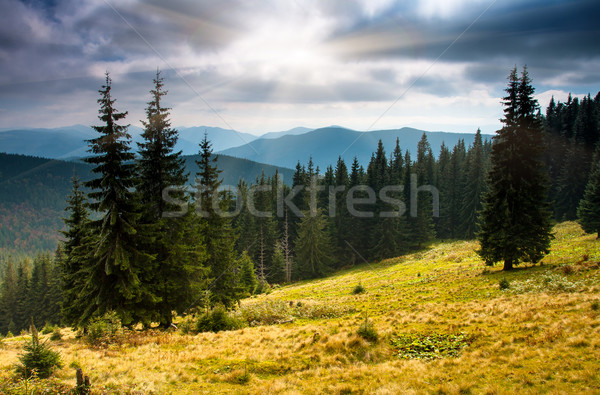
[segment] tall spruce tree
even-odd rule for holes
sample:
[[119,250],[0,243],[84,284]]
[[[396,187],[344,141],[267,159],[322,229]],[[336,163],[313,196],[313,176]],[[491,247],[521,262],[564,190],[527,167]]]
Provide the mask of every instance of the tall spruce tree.
[[474,238],[478,230],[477,217],[482,208],[482,195],[486,189],[485,177],[487,173],[487,161],[484,153],[481,132],[478,128],[473,144],[468,151],[466,162],[466,169],[465,180],[462,197],[462,205],[460,213],[461,230],[461,235],[469,239]]
[[64,239],[61,256],[56,259],[61,268],[61,279],[62,299],[61,315],[64,323],[68,325],[76,325],[81,315],[81,302],[79,298],[85,283],[85,275],[81,271],[88,252],[85,248],[89,247],[90,233],[87,206],[87,198],[82,190],[79,178],[75,175],[72,179],[72,190],[67,200],[67,206],[65,210],[69,216],[62,219],[66,226],[66,230],[62,232]]
[[131,325],[141,321],[148,324],[153,315],[151,309],[156,303],[156,298],[151,291],[151,278],[155,270],[152,257],[138,248],[140,244],[140,236],[138,232],[138,222],[140,218],[140,208],[132,188],[136,186],[134,156],[130,149],[131,137],[127,131],[127,126],[118,124],[126,117],[127,112],[119,112],[116,108],[111,92],[112,85],[110,77],[107,72],[105,83],[100,91],[100,103],[99,118],[104,124],[92,127],[101,135],[89,141],[91,156],[84,160],[94,166],[92,172],[98,176],[84,184],[92,191],[88,195],[91,201],[90,208],[101,216],[100,219],[90,222],[90,227],[95,237],[83,270],[86,282],[80,299],[82,306],[79,322],[85,324],[93,315],[101,315],[110,310],[115,311],[124,324]]
[[307,211],[301,220],[298,229],[298,236],[295,249],[297,261],[297,271],[300,279],[321,277],[328,273],[335,262],[332,243],[326,229],[327,225],[327,221],[321,210],[317,209],[313,214]]
[[485,194],[482,213],[480,219],[481,232],[477,235],[481,245],[479,254],[489,266],[500,261],[504,261],[504,270],[510,270],[521,261],[538,262],[549,250],[551,238],[551,225],[546,194],[546,178],[543,172],[542,154],[543,150],[542,139],[541,120],[537,113],[538,107],[533,95],[534,90],[525,66],[519,79],[517,69],[513,69],[508,78],[507,95],[504,99],[504,117],[502,121],[504,125],[495,135],[491,157],[491,169],[488,176],[489,191]]
[[[143,210],[142,221],[149,243],[141,247],[148,253],[155,256],[157,267],[152,280],[153,292],[160,299],[153,309],[155,315],[154,319],[160,322],[161,326],[167,327],[171,324],[173,312],[182,312],[189,305],[193,292],[193,282],[202,277],[203,269],[204,246],[197,233],[199,224],[193,222],[193,218],[188,212],[184,189],[187,177],[181,151],[175,153],[174,149],[178,139],[178,132],[170,126],[169,108],[163,106],[163,99],[167,92],[164,88],[164,81],[158,70],[153,81],[154,87],[150,90],[151,100],[147,103],[146,120],[141,122],[144,126],[143,141],[138,144],[140,158],[137,161],[139,176],[136,188],[139,195]],[[184,207],[168,202],[173,200],[180,202]]]
[[600,238],[600,143],[596,151],[596,152],[591,174],[588,183],[586,187],[584,196],[579,205],[578,210],[578,220],[585,232],[590,233],[596,233],[598,238]]
[[17,276],[12,259],[9,259],[7,263],[4,271],[2,284],[0,288],[0,334],[4,335],[9,331],[14,330],[16,326],[14,320],[17,314],[18,306],[17,300],[18,296],[17,280]]
[[229,206],[229,199],[227,194],[220,194],[219,187],[222,182],[219,178],[220,171],[216,165],[217,157],[212,155],[212,146],[205,133],[204,139],[200,144],[199,160],[195,161],[200,169],[196,175],[196,213],[201,216],[204,223],[203,236],[206,247],[207,257],[206,264],[209,270],[209,279],[207,291],[209,295],[211,305],[221,304],[226,308],[232,307],[243,295],[244,290],[238,280],[238,262],[234,255],[234,248],[236,241],[236,235],[229,219],[226,215],[222,215]]

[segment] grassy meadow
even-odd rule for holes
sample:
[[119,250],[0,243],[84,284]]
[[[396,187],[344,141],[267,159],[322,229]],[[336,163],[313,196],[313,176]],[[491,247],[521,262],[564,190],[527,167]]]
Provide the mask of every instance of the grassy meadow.
[[502,272],[500,267],[486,267],[476,254],[477,243],[472,241],[439,242],[420,252],[380,262],[366,263],[318,280],[301,282],[275,289],[270,294],[246,299],[235,315],[252,324],[240,330],[195,335],[172,332],[147,331],[129,332],[118,343],[103,347],[91,347],[68,329],[61,329],[62,339],[47,342],[61,354],[64,366],[50,379],[41,383],[17,381],[14,377],[14,365],[28,335],[3,338],[0,347],[0,392],[23,393],[24,388],[50,388],[67,390],[75,386],[75,369],[80,366],[91,379],[93,393],[260,393],[311,394],[484,393],[493,394],[516,393],[600,393],[600,241],[593,235],[585,235],[577,224],[569,222],[557,225],[551,251],[539,265],[519,268],[511,272]]

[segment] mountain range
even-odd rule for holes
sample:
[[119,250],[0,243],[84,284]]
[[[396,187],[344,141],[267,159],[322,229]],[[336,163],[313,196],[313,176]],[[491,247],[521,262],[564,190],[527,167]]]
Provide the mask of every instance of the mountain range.
[[[437,156],[443,143],[451,149],[462,138],[467,146],[474,141],[475,133],[467,133],[429,132],[411,128],[362,132],[334,126],[307,131],[300,135],[286,135],[273,139],[256,139],[244,145],[223,150],[220,152],[224,154],[289,168],[294,168],[298,161],[305,165],[311,157],[314,164],[323,170],[329,165],[335,165],[338,155],[342,157],[348,166],[356,156],[359,163],[366,167],[372,155],[376,150],[378,141],[381,140],[388,155],[393,151],[397,138],[403,152],[408,150],[415,160],[417,145],[425,132],[433,152]],[[484,139],[492,136],[484,135]]]
[[[98,135],[91,127],[83,125],[74,125],[66,127],[50,128],[34,128],[0,129],[0,152],[27,155],[55,159],[65,159],[80,158],[88,156],[88,145],[86,140],[94,138]],[[285,131],[267,133],[260,137],[255,135],[217,127],[199,126],[195,127],[182,127],[176,128],[180,134],[176,150],[181,150],[183,155],[196,155],[199,150],[199,144],[206,134],[212,145],[214,153],[234,147],[245,145],[259,138],[273,139],[288,134],[295,135],[305,133],[312,129],[300,127]],[[129,126],[128,130],[132,137],[134,149],[138,149],[136,143],[141,141],[142,128],[135,126]]]
[[[333,126],[316,129],[301,127],[279,132],[272,132],[259,136],[216,127],[200,126],[176,128],[179,132],[179,139],[176,149],[182,151],[183,155],[195,155],[198,151],[198,145],[206,134],[212,145],[214,152],[226,155],[293,169],[299,161],[306,164],[311,156],[315,165],[323,169],[328,165],[334,165],[339,155],[349,164],[356,157],[363,166],[367,165],[372,153],[376,150],[378,141],[381,139],[388,154],[393,150],[397,138],[403,151],[407,150],[414,155],[421,136],[425,133],[436,156],[442,143],[451,148],[462,138],[468,146],[474,140],[474,133],[460,133],[432,132],[409,128],[364,132]],[[0,152],[20,154],[55,159],[73,159],[87,156],[87,140],[95,137],[97,133],[90,127],[82,125],[50,129],[16,129],[0,131]],[[141,141],[142,128],[130,126],[129,131],[132,136],[133,148],[137,148],[136,143]]]

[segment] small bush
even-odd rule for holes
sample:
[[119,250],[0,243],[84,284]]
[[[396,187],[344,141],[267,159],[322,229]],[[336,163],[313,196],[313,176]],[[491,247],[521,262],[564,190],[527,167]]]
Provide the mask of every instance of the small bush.
[[41,333],[45,335],[45,334],[49,334],[53,332],[54,331],[54,327],[53,326],[46,323],[42,329]]
[[503,278],[503,279],[499,281],[499,289],[501,290],[505,290],[510,288],[510,281],[505,278]]
[[85,338],[88,343],[93,346],[106,346],[119,340],[123,333],[123,330],[121,322],[119,318],[115,312],[107,312],[101,317],[94,318],[87,327],[87,333]]
[[561,267],[561,271],[566,275],[572,274],[574,272],[574,268],[573,265],[568,264]]
[[24,351],[19,357],[20,364],[16,365],[16,372],[26,379],[28,379],[33,376],[43,379],[48,378],[56,368],[62,367],[62,362],[59,353],[52,350],[44,343],[40,343],[38,333],[33,324],[31,327],[31,342],[24,345]]
[[597,300],[595,300],[591,302],[591,309],[595,311],[599,310],[600,308],[600,302]]
[[352,294],[360,294],[365,292],[365,288],[363,287],[361,283],[358,283],[354,288],[352,292]]
[[402,334],[392,340],[392,345],[395,349],[398,357],[405,359],[417,359],[430,360],[447,357],[457,357],[462,349],[469,345],[473,341],[472,337],[464,333],[450,334],[429,333],[427,334]]
[[357,334],[363,338],[368,341],[375,342],[377,342],[379,338],[378,334],[372,324],[368,319],[366,316],[364,321],[359,328],[357,332]]
[[53,341],[57,341],[62,339],[62,336],[59,328],[57,327],[55,327],[50,337],[50,340]]
[[240,329],[243,325],[241,321],[231,316],[221,307],[216,307],[211,312],[201,315],[196,322],[196,332],[216,332]]

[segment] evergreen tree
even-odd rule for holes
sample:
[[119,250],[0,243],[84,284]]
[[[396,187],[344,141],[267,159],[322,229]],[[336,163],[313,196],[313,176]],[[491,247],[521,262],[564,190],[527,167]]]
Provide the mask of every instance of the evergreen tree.
[[239,279],[244,289],[245,295],[253,295],[258,285],[258,281],[256,276],[254,264],[252,260],[249,256],[245,250],[241,256],[239,261],[240,271]]
[[443,142],[442,144],[436,169],[437,186],[440,194],[440,216],[435,221],[435,228],[437,236],[442,239],[452,237],[452,232],[450,219],[450,211],[453,203],[451,200],[452,185],[454,181],[451,177],[452,167],[452,156],[448,148]]
[[480,219],[481,230],[478,236],[481,246],[478,252],[488,265],[504,260],[504,270],[510,270],[521,261],[538,262],[549,250],[551,236],[551,223],[546,201],[546,180],[543,170],[541,154],[543,149],[540,117],[536,114],[538,102],[533,98],[534,90],[525,67],[519,80],[516,68],[511,72],[504,102],[504,125],[494,138],[488,182],[489,191],[485,194],[482,213]]
[[99,118],[104,125],[92,127],[101,135],[89,141],[91,156],[84,160],[95,166],[92,171],[98,177],[86,182],[85,186],[91,189],[89,197],[92,201],[89,207],[102,217],[89,225],[95,235],[94,244],[90,249],[84,272],[85,284],[79,299],[82,305],[79,321],[85,324],[92,316],[101,315],[110,310],[115,311],[124,324],[131,325],[141,321],[148,323],[152,316],[151,307],[156,304],[157,299],[151,292],[151,279],[155,270],[152,257],[138,249],[141,241],[138,232],[138,223],[140,216],[140,209],[132,189],[135,185],[135,172],[134,155],[130,150],[131,137],[127,132],[127,127],[118,123],[126,117],[127,113],[116,111],[111,93],[111,80],[107,72],[105,84],[99,92],[101,96],[98,101],[100,105]]
[[333,249],[329,235],[326,231],[327,222],[321,210],[317,209],[313,216],[307,211],[300,222],[298,230],[298,238],[296,242],[297,270],[300,279],[321,277],[328,273],[335,261],[332,253]]
[[162,100],[167,93],[164,89],[164,81],[158,70],[153,82],[155,87],[150,91],[151,101],[147,103],[146,114],[146,120],[141,121],[144,127],[144,131],[141,136],[144,140],[138,143],[140,157],[138,161],[139,177],[137,189],[141,196],[141,202],[144,207],[144,223],[155,223],[162,218],[165,211],[178,210],[176,206],[169,205],[163,197],[163,191],[170,187],[174,187],[175,191],[171,191],[179,200],[183,199],[184,193],[182,189],[187,180],[184,161],[180,152],[173,152],[178,139],[178,132],[171,127],[169,117],[169,108],[163,107]]
[[[414,215],[416,210],[416,216],[412,222],[412,238],[419,248],[426,242],[432,239],[435,235],[433,216],[433,205],[432,196],[428,191],[417,196],[416,208],[410,207]],[[417,187],[429,185],[433,185],[434,181],[434,166],[435,162],[431,147],[424,132],[423,135],[417,146],[417,160],[412,170],[416,173]]]
[[[187,178],[184,161],[180,152],[173,152],[178,139],[178,131],[170,127],[169,108],[163,107],[162,101],[167,92],[164,88],[164,81],[158,70],[154,82],[154,88],[150,91],[151,101],[147,103],[146,120],[142,122],[145,130],[142,134],[143,142],[138,143],[140,157],[138,161],[139,179],[136,187],[143,207],[143,216],[141,221],[149,243],[141,247],[148,253],[156,257],[157,268],[152,279],[153,294],[160,299],[153,308],[155,315],[154,319],[160,322],[161,326],[167,327],[171,324],[173,311],[182,312],[188,305],[193,286],[191,279],[202,276],[203,268],[204,244],[198,240],[199,235],[191,236],[199,230],[197,224],[190,223],[194,220],[189,214],[181,214],[181,208],[165,199],[163,194],[167,193],[170,199],[175,199],[180,202],[187,202],[184,189]],[[193,244],[186,244],[185,240],[193,240]],[[172,216],[171,212],[180,213]]]
[[209,270],[210,283],[207,290],[210,294],[209,302],[212,306],[220,304],[227,308],[232,307],[241,297],[243,290],[239,284],[236,271],[237,267],[237,261],[234,256],[234,249],[236,238],[230,219],[222,214],[229,206],[230,201],[227,194],[220,194],[219,187],[222,182],[219,178],[220,170],[216,167],[217,157],[212,155],[212,146],[205,133],[204,139],[200,144],[199,158],[196,162],[199,168],[196,180],[197,193],[196,198],[196,213],[202,217],[202,221],[206,224],[203,228],[203,236],[206,247],[207,257],[206,264]]
[[482,138],[480,130],[478,128],[474,142],[467,155],[465,181],[462,198],[462,205],[460,213],[461,230],[461,235],[469,239],[474,238],[478,230],[477,219],[478,213],[482,208],[482,195],[486,189],[485,177],[487,173],[487,162],[484,155]]
[[599,144],[596,153],[593,169],[586,187],[584,196],[579,205],[577,215],[580,223],[585,232],[590,233],[596,233],[598,238],[600,238],[600,146]]
[[75,176],[72,179],[72,191],[67,200],[67,206],[65,210],[69,213],[68,217],[62,219],[68,229],[62,232],[65,239],[62,244],[61,255],[56,257],[58,264],[61,268],[61,277],[62,301],[61,314],[63,322],[68,325],[76,325],[81,315],[81,305],[84,301],[79,301],[85,282],[85,275],[81,271],[86,255],[90,236],[88,212],[86,207],[87,201],[85,194],[81,189],[79,178]]
[[[0,334],[4,335],[10,330],[15,331],[15,326],[14,317],[16,317],[18,308],[17,297],[18,299],[17,276],[12,259],[9,259],[6,265],[0,290]],[[13,327],[11,329],[11,322]]]
[[[447,210],[444,212],[444,216],[447,220],[449,233],[448,237],[452,238],[465,237],[460,231],[460,215],[462,203],[463,193],[465,183],[466,163],[466,151],[464,141],[461,139],[453,149],[450,161],[449,178],[447,186],[445,203],[443,203],[442,207],[446,206]],[[442,208],[439,209],[442,213]]]

